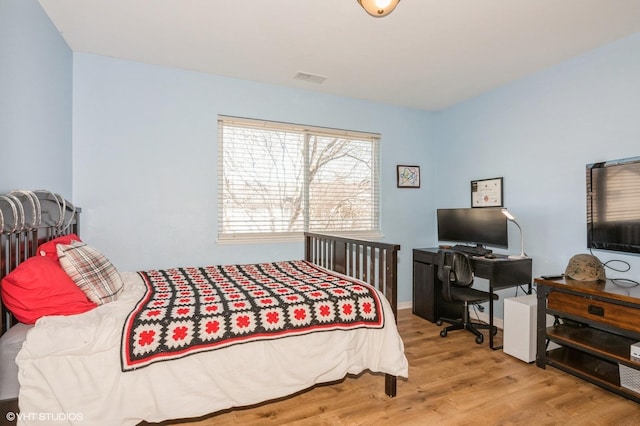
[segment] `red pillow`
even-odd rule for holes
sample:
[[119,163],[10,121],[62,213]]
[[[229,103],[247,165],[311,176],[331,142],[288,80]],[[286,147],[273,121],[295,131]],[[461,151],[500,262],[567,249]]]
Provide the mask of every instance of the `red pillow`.
[[85,312],[98,306],[89,300],[85,294],[75,284],[62,268],[57,261],[45,256],[34,256],[21,263],[18,267],[3,279],[0,286],[2,301],[21,323],[31,324],[41,317],[47,315],[71,315]]
[[42,244],[38,247],[37,252],[39,255],[49,257],[57,261],[58,260],[57,247],[58,244],[70,245],[72,241],[76,241],[81,242],[81,239],[77,235],[72,233],[67,235],[61,236],[49,241]]

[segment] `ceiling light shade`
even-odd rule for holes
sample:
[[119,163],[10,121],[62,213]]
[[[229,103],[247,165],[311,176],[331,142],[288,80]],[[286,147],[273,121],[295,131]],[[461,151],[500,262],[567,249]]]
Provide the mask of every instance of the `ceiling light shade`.
[[357,0],[364,10],[370,15],[376,17],[382,17],[386,16],[392,12],[398,4],[400,0]]

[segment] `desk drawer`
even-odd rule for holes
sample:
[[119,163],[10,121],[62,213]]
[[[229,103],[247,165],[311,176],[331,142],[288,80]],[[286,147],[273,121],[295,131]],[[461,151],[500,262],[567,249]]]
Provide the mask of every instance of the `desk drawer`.
[[640,313],[639,309],[608,302],[555,291],[553,291],[548,295],[547,308],[557,311],[575,315],[597,322],[636,332],[640,332],[640,322],[637,320]]
[[489,279],[492,277],[493,267],[494,265],[489,261],[476,261],[476,259],[472,260],[473,271],[474,275],[478,277],[483,278]]
[[437,249],[413,249],[413,261],[418,262],[435,265],[437,262],[437,251],[431,251]]

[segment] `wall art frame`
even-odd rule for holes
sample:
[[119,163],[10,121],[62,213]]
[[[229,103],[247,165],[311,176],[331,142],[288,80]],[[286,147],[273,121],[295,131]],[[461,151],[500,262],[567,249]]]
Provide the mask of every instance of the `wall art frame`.
[[415,165],[397,165],[397,188],[420,188],[420,167]]
[[503,207],[503,177],[497,177],[497,178],[474,180],[471,181],[471,207],[475,208],[492,207]]

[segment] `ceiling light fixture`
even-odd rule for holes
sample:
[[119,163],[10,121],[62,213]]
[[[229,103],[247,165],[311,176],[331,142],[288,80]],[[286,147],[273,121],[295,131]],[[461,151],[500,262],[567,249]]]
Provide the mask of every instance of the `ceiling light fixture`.
[[386,16],[392,12],[398,4],[400,0],[357,0],[363,9],[370,15],[376,17],[382,17]]

